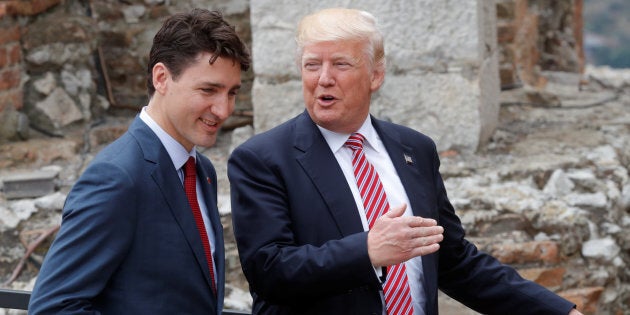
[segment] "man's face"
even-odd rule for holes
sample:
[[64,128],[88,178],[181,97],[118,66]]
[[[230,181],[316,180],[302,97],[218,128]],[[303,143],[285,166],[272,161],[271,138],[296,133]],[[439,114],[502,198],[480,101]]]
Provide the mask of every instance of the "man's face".
[[356,131],[364,121],[369,113],[371,93],[377,90],[382,84],[384,75],[383,71],[374,70],[370,65],[368,58],[364,51],[365,43],[358,41],[336,41],[311,44],[304,47],[301,60],[301,69],[305,106],[310,116],[318,125],[332,131],[342,133],[350,133]]
[[190,151],[194,145],[205,147],[211,147],[216,141],[217,134],[222,124],[234,110],[236,96],[241,84],[241,71],[240,64],[232,60],[220,57],[212,64],[208,62],[211,57],[210,53],[202,53],[197,56],[196,60],[183,71],[178,78],[174,79],[168,69],[157,69],[158,77],[156,81],[156,68],[154,67],[154,82],[159,82],[156,86],[156,93],[160,93],[160,106],[156,106],[156,115],[151,111],[152,116],[162,127],[168,133]]

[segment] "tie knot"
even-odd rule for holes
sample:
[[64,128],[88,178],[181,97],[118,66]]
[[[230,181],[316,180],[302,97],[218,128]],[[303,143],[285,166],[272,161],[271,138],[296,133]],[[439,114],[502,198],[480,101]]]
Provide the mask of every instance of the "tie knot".
[[358,150],[363,148],[363,143],[365,139],[365,138],[362,134],[358,133],[353,133],[348,139],[345,143],[345,147],[346,146],[353,150]]
[[192,157],[189,157],[184,166],[184,174],[186,177],[191,176],[195,176],[196,172],[196,166],[194,157],[190,156]]

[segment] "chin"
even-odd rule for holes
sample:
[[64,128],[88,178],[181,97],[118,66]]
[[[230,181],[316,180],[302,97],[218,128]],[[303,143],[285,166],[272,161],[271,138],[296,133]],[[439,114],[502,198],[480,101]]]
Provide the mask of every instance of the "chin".
[[202,141],[198,141],[196,144],[196,146],[208,148],[214,146],[216,142],[216,137],[213,137],[209,139],[203,139]]

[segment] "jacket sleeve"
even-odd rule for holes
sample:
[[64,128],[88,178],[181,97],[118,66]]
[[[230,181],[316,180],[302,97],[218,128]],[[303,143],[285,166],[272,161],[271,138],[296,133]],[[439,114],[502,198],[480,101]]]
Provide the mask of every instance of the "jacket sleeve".
[[67,198],[63,211],[61,227],[53,243],[46,256],[31,296],[29,310],[29,314],[97,314],[91,304],[107,284],[109,279],[124,258],[134,236],[135,212],[130,210],[135,208],[136,199],[134,189],[135,185],[131,176],[124,170],[110,163],[100,162],[91,165],[73,187]]

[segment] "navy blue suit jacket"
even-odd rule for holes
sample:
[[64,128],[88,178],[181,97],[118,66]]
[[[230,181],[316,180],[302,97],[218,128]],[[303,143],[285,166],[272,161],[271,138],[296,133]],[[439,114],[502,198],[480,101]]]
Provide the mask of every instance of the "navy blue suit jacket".
[[[303,114],[267,132],[255,136],[234,150],[228,163],[228,175],[231,181],[233,225],[243,270],[254,298],[253,314],[382,314],[381,287],[367,254],[367,234],[363,229],[352,194],[340,167],[322,135],[307,113]],[[514,269],[503,265],[465,240],[461,223],[448,199],[439,170],[439,160],[434,141],[411,129],[372,118],[373,124],[384,144],[408,196],[415,215],[435,219],[445,228],[444,237],[439,253],[423,256],[424,286],[426,293],[426,314],[438,314],[437,294],[438,288],[479,312],[493,314],[567,314],[573,305],[544,288],[520,277]]]
[[197,155],[197,169],[216,240],[214,261],[217,267],[218,292],[216,297],[212,292],[210,276],[198,231],[180,179],[167,152],[158,138],[146,124],[137,116],[126,133],[99,153],[70,191],[64,207],[60,231],[46,256],[31,297],[29,312],[35,314],[221,314],[224,293],[224,253],[222,229],[216,205],[216,173],[210,161],[201,154]]

